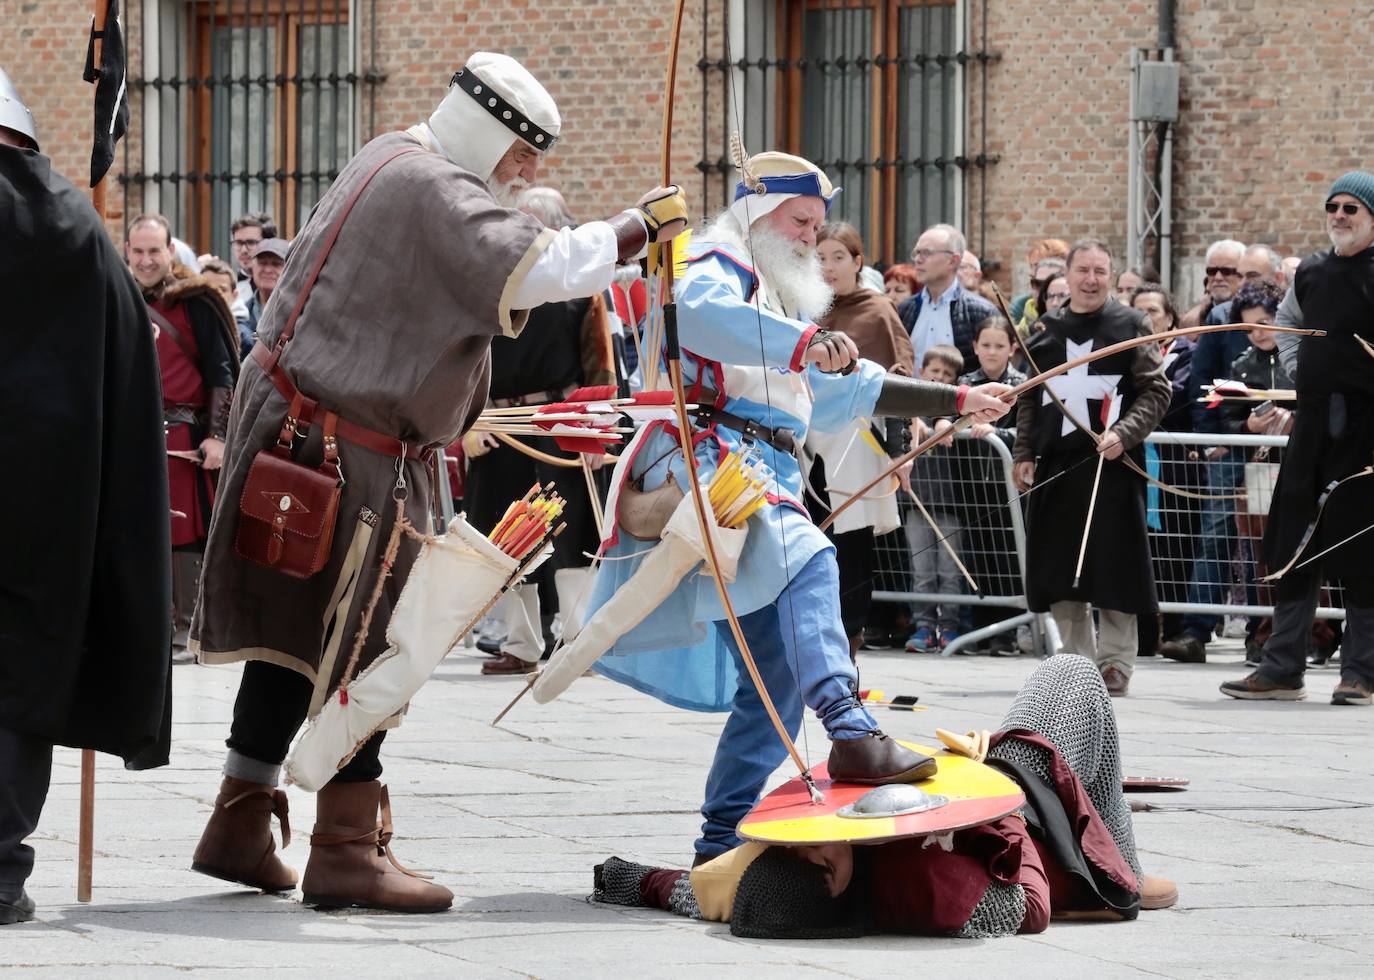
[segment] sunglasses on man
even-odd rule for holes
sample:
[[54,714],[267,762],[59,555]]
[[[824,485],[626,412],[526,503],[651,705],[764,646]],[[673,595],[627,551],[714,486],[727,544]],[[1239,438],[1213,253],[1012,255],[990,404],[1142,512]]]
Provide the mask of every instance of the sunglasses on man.
[[1240,271],[1237,267],[1219,266],[1210,266],[1205,268],[1205,276],[1209,279],[1218,276],[1229,278],[1238,277],[1241,275]]
[[1353,216],[1360,212],[1361,205],[1353,202],[1340,202],[1328,201],[1325,205],[1325,209],[1328,214],[1335,214],[1338,210],[1348,216]]

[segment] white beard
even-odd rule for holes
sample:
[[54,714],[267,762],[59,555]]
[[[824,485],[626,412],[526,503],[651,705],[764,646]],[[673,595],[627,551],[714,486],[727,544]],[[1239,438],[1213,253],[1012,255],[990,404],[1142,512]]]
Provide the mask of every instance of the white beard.
[[819,320],[830,308],[834,300],[834,291],[824,280],[819,259],[815,250],[756,223],[752,234],[754,259],[761,274],[772,292],[789,316]]
[[754,222],[749,240],[745,239],[734,216],[727,211],[705,228],[701,237],[706,240],[736,245],[751,257],[771,299],[780,304],[784,313],[790,317],[818,320],[829,310],[834,300],[834,291],[825,283],[815,250],[773,231],[759,220]]
[[497,203],[506,208],[514,208],[521,194],[529,188],[528,182],[523,178],[517,177],[505,182],[498,181],[493,177],[488,183],[491,192]]

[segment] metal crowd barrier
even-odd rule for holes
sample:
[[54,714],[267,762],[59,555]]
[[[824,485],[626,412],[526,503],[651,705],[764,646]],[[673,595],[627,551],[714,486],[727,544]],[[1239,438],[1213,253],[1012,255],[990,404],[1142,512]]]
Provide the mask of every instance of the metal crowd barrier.
[[[1218,616],[1264,617],[1273,615],[1273,587],[1258,580],[1268,572],[1258,561],[1261,540],[1287,436],[1157,432],[1147,438],[1151,474],[1167,483],[1204,494],[1244,494],[1243,500],[1196,500],[1152,488],[1147,491],[1151,549],[1161,613],[1209,613]],[[1317,618],[1344,619],[1342,590],[1335,587],[1325,590]],[[1200,601],[1199,577],[1222,583],[1212,597],[1223,601]]]
[[[916,459],[912,473],[913,489],[941,529],[936,536],[907,494],[899,493],[903,527],[877,539],[875,601],[904,603],[918,608],[925,605],[1007,609],[1008,615],[988,625],[964,633],[941,651],[946,656],[1026,624],[1031,626],[1037,651],[1042,649],[1047,618],[1028,612],[1025,597],[1025,523],[1013,475],[1010,447],[995,432],[977,440],[967,432],[959,432],[952,447],[940,447]],[[953,587],[921,592],[912,587],[912,563],[939,557],[947,544],[957,552],[980,589],[975,594],[959,572],[950,578]],[[908,527],[922,539],[916,549],[909,544]]]
[[[1160,609],[1164,613],[1260,617],[1273,615],[1273,588],[1258,580],[1265,573],[1256,560],[1286,436],[1157,432],[1147,438],[1147,467],[1153,476],[1168,484],[1199,494],[1244,494],[1244,500],[1198,500],[1151,487],[1147,490],[1148,532]],[[960,575],[935,591],[916,590],[912,583],[912,558],[941,546],[926,535],[919,552],[911,547],[906,531],[909,521],[924,520],[902,493],[903,528],[877,539],[875,601],[920,605],[1006,608],[1011,614],[991,625],[965,633],[943,650],[945,656],[1027,622],[1032,625],[1038,652],[1048,632],[1051,647],[1056,645],[1051,618],[1027,612],[1024,594],[1025,532],[1022,501],[1013,481],[1011,450],[995,433],[978,440],[960,432],[953,445],[917,459],[912,477],[919,477],[924,460],[930,485],[921,500],[942,525],[941,537],[954,546],[981,589],[974,595]],[[1344,619],[1343,596],[1338,586],[1325,590],[1318,618]],[[1210,578],[1216,585],[1200,589],[1197,580]]]

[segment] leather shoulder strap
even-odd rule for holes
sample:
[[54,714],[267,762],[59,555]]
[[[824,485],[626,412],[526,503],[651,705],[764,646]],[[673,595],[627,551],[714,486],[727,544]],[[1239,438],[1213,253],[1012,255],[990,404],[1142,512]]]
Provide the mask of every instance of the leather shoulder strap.
[[423,152],[422,148],[412,146],[397,150],[380,161],[363,179],[347,200],[329,232],[310,271],[284,328],[277,339],[263,368],[268,374],[274,369],[286,346],[294,334],[295,326],[317,278],[337,239],[343,224],[359,198],[379,171],[399,157],[408,153]]
[[159,329],[167,333],[169,337],[198,370],[200,369],[200,360],[199,353],[177,327],[166,317],[150,306],[146,306],[149,317],[158,325]]

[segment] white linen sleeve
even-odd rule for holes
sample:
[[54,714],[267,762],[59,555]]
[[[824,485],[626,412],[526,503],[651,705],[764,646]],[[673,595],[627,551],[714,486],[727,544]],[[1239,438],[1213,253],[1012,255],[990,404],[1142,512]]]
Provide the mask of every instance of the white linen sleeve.
[[558,230],[549,246],[541,253],[515,292],[510,305],[512,309],[530,309],[542,304],[592,296],[606,290],[611,284],[618,257],[617,239],[614,231],[607,222],[593,221],[576,227]]

